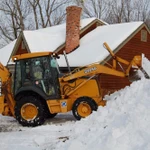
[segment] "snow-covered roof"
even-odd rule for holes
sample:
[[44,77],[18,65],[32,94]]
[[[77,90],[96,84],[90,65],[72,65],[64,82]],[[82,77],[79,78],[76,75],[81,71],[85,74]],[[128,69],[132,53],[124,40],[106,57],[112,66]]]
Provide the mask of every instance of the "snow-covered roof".
[[[80,40],[80,47],[79,47],[74,51],[67,55],[68,60],[71,67],[83,66],[99,61],[103,61],[109,54],[107,50],[103,47],[103,43],[106,42],[107,42],[111,49],[114,50],[125,40],[143,24],[143,22],[131,22],[129,23],[125,23],[109,25],[102,26],[98,27],[94,30],[87,34],[81,39]],[[66,67],[66,62],[63,55],[62,55],[58,61],[59,65],[62,67]]]
[[5,66],[6,66],[10,57],[14,46],[16,42],[16,40],[14,40],[14,41],[10,43],[6,46],[1,49],[0,50],[0,62]]
[[[104,48],[102,43],[107,42],[111,48],[113,50],[132,34],[134,32],[144,23],[142,22],[132,22],[130,23],[126,23],[109,25],[101,26],[98,27],[84,36],[80,41],[80,47],[78,48],[74,51],[69,54],[68,55],[69,62],[71,67],[82,66],[86,65],[99,61],[101,61],[109,55],[109,54]],[[31,52],[48,51],[53,51],[57,49],[61,44],[65,43],[66,25],[67,24],[63,24],[61,25],[55,26],[37,30],[31,31],[24,31],[23,34],[25,40]],[[1,55],[0,56],[0,61],[5,65],[7,65],[7,63],[12,53],[16,41],[14,41],[5,47],[1,49],[0,50]],[[89,19],[85,19],[81,20],[81,29],[82,29],[95,20],[95,18],[87,18]],[[60,56],[62,57],[58,60],[60,66],[62,67],[66,67],[66,63],[64,57]]]
[[[24,31],[23,33],[26,41],[28,45],[29,49],[31,52],[48,51],[53,51],[57,49],[58,47],[64,43],[65,43],[66,37],[66,23],[59,25],[42,29],[31,31]],[[89,18],[81,20],[81,25],[80,29],[84,28],[86,26],[91,23],[91,22],[95,20],[95,18]]]
[[[23,31],[23,35],[26,42],[29,48],[30,52],[48,51],[53,51],[57,49],[61,44],[65,43],[66,31],[66,23],[59,25],[45,28],[31,31]],[[8,62],[13,50],[15,45],[17,45],[14,43],[17,43],[15,39],[14,41],[1,49],[0,50],[0,62],[2,62],[2,64],[7,65]],[[97,19],[95,18],[87,18],[81,20],[81,26],[80,28],[82,29],[95,20]],[[107,24],[101,20],[98,20],[104,24]]]

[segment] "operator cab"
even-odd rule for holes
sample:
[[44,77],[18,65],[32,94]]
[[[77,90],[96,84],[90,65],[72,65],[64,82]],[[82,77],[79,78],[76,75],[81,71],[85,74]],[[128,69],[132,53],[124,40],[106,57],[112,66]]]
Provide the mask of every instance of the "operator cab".
[[[23,59],[19,59],[14,62],[16,62],[14,80],[14,94],[16,95],[21,90],[30,89],[30,90],[42,95],[44,94],[47,99],[51,99],[49,98],[55,99],[60,98],[60,89],[58,77],[59,77],[59,68],[56,59],[57,58],[52,55],[48,55],[44,56],[33,57],[29,58],[29,57]],[[27,54],[22,54],[25,55]]]

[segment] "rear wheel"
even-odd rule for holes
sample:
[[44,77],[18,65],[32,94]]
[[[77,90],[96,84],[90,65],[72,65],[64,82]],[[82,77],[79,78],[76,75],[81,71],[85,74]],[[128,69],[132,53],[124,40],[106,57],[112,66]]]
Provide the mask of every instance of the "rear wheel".
[[88,116],[92,113],[93,109],[95,111],[97,110],[97,106],[96,104],[91,98],[87,97],[81,97],[77,99],[74,103],[72,109],[73,114],[76,119],[79,120],[82,118],[84,118]]
[[40,100],[37,97],[33,96],[24,96],[26,97],[22,97],[19,101],[16,102],[15,110],[15,114],[16,118],[20,124],[22,124],[24,126],[33,126],[31,127],[37,126],[43,124],[45,120],[45,116],[44,107]]

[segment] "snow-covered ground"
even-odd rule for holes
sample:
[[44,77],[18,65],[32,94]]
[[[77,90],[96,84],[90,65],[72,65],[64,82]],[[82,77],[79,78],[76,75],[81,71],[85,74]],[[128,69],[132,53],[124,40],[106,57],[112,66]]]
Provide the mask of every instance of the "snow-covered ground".
[[[93,113],[88,117],[79,121],[75,120],[71,113],[65,114],[60,114],[55,118],[51,120],[47,120],[44,125],[33,128],[21,127],[23,126],[19,125],[15,119],[11,117],[5,117],[0,115],[0,150],[101,150],[150,150],[150,145],[149,141],[150,137],[150,80],[142,78],[142,80],[134,82],[129,86],[116,92],[111,95],[107,95],[105,98],[107,101],[107,105],[104,107],[99,107],[98,111]],[[150,62],[146,59],[144,59],[143,64],[148,73],[150,73]]]

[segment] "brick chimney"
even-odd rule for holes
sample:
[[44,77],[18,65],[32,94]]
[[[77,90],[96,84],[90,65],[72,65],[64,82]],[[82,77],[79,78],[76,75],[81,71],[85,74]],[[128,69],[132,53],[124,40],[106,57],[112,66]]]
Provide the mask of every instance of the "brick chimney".
[[80,34],[80,18],[82,9],[81,7],[73,6],[69,6],[71,7],[67,7],[66,12],[67,12],[66,27],[66,47],[65,49],[66,53],[69,53],[79,46]]

